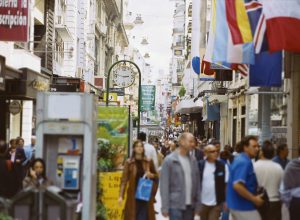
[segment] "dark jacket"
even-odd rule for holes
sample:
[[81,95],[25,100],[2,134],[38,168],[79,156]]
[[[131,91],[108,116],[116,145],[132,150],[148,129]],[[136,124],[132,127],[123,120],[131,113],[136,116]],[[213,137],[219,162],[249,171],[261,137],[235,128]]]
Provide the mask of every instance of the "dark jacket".
[[[21,164],[25,161],[26,161],[27,158],[26,157],[25,152],[23,148],[17,147],[16,150],[15,154],[15,158],[13,162],[14,162],[15,164],[16,160],[20,160],[20,164]],[[9,159],[10,161],[11,157],[11,149],[12,151],[11,147],[8,151],[7,155],[7,159]]]
[[197,149],[192,150],[195,151],[193,153],[197,161],[203,160],[204,158],[204,154],[202,150],[195,148]]
[[[225,200],[226,182],[225,179],[226,174],[225,173],[225,167],[224,163],[218,160],[215,163],[216,167],[215,174],[214,172],[215,180],[215,188],[217,205],[218,205],[224,202]],[[199,167],[200,179],[200,187],[202,190],[203,171],[204,173],[205,164],[206,160],[203,160],[198,163]]]
[[[123,173],[121,180],[120,193],[120,197],[124,198],[126,188],[127,190],[126,200],[124,212],[124,220],[135,220],[136,216],[136,201],[135,197],[136,189],[136,179],[137,169],[135,161],[135,159],[128,159],[125,163]],[[153,182],[152,193],[152,197],[148,203],[148,220],[155,220],[154,201],[158,186],[158,175],[155,169],[155,167],[153,161],[145,158],[143,162],[143,167],[145,172],[149,169],[151,173],[155,174],[155,178]]]
[[[176,209],[185,210],[186,208],[185,197],[186,199],[185,184],[184,173],[183,169],[179,160],[179,154],[176,150],[169,155],[165,159],[162,168],[160,176],[160,188],[162,207],[162,212],[169,212],[169,209]],[[190,163],[191,167],[192,177],[192,206],[198,211],[200,207],[200,196],[201,198],[199,187],[199,172],[196,159],[193,157],[189,156]]]

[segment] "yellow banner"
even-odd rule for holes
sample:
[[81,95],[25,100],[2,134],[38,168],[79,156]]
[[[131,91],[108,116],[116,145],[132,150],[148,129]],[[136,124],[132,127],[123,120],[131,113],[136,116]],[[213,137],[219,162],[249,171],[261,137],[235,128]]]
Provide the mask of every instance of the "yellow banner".
[[119,196],[120,190],[120,186],[122,174],[122,172],[104,172],[99,174],[100,176],[100,186],[99,186],[102,190],[102,194],[101,201],[103,202],[105,209],[106,207],[107,220],[122,220],[123,218],[123,211],[125,204],[126,196],[123,200],[123,204],[120,206],[118,203]]

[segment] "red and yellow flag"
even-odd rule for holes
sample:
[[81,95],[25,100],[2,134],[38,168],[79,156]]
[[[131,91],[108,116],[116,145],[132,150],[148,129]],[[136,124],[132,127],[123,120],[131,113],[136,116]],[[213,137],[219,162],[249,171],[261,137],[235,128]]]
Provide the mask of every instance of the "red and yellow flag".
[[226,15],[229,28],[232,38],[233,44],[240,44],[249,43],[253,41],[252,35],[251,28],[245,5],[243,0],[226,0]]

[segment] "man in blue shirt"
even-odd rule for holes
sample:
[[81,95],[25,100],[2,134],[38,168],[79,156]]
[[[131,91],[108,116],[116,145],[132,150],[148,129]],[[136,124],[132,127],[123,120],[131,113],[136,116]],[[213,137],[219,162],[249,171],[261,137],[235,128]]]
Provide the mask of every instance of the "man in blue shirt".
[[282,144],[278,146],[276,150],[276,154],[277,154],[273,159],[273,161],[279,164],[282,168],[283,169],[285,169],[286,166],[289,162],[289,160],[287,159],[289,152],[287,144]]
[[234,160],[230,168],[230,175],[229,180],[227,186],[227,205],[232,215],[232,220],[262,220],[255,206],[261,206],[264,202],[261,195],[256,195],[257,185],[257,181],[253,166],[251,159],[256,157],[258,150],[258,142],[256,136],[245,136],[241,142],[242,147],[242,151]]

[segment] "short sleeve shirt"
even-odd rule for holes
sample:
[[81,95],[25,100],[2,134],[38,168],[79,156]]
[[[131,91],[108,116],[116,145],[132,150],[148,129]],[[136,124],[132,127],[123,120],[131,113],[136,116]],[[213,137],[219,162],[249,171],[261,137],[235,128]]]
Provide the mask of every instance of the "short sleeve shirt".
[[230,175],[229,180],[227,186],[227,194],[226,199],[228,207],[231,209],[239,211],[249,211],[256,210],[254,204],[250,201],[241,196],[234,190],[233,185],[238,182],[242,183],[246,186],[247,190],[254,194],[255,194],[257,187],[257,179],[254,170],[253,164],[249,156],[244,153],[242,153],[238,156],[237,156],[230,167]]

